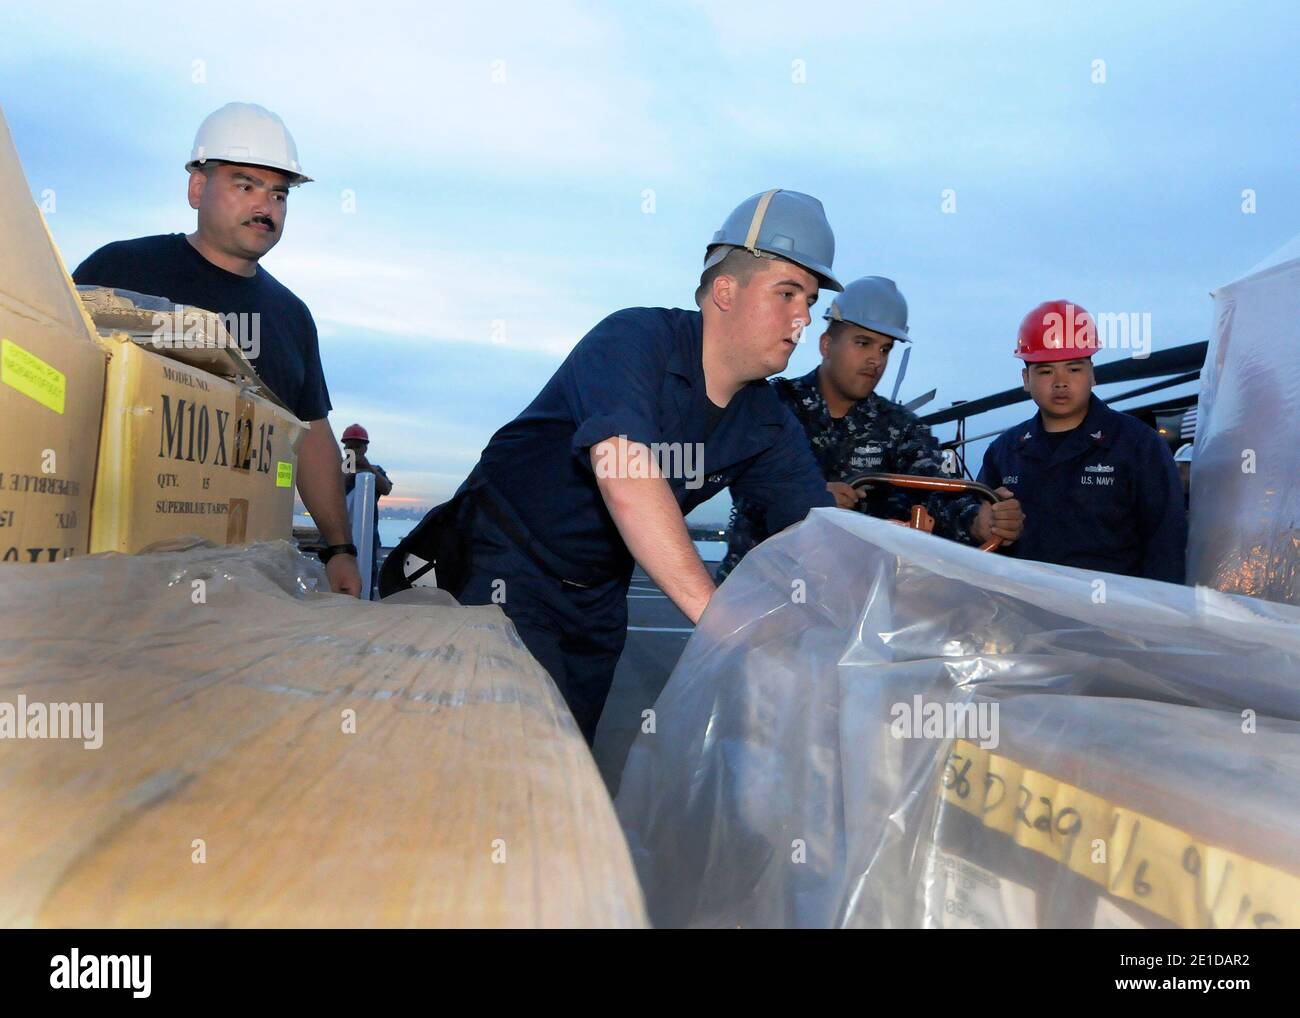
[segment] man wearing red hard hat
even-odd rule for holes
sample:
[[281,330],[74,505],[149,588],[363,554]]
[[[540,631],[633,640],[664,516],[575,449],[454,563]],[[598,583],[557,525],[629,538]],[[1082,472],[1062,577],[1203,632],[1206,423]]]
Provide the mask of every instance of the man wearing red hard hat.
[[1035,416],[1001,434],[986,451],[978,480],[989,487],[1009,487],[1020,501],[1026,518],[1021,539],[1005,551],[1015,557],[1178,583],[1184,582],[1186,527],[1179,477],[1168,446],[1154,430],[1134,417],[1113,410],[1091,393],[1094,383],[1091,357],[1100,349],[1095,323],[1085,309],[1066,301],[1050,301],[1037,306],[1021,322],[1015,356],[1023,360],[1022,383],[1039,409]]
[[375,475],[375,503],[373,540],[371,559],[371,583],[373,588],[378,576],[378,555],[381,545],[378,523],[379,516],[378,507],[379,499],[391,493],[393,485],[383,468],[368,461],[367,454],[369,442],[368,431],[357,422],[346,427],[340,438],[346,452],[343,465],[345,476],[345,493],[351,493],[355,485],[357,472],[369,472]]

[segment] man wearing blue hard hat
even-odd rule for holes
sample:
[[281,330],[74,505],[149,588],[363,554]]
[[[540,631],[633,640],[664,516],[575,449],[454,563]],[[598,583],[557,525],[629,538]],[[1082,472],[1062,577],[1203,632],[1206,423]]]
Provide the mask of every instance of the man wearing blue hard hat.
[[[771,386],[802,426],[823,475],[839,506],[882,518],[908,519],[914,499],[895,486],[852,489],[845,481],[867,471],[943,477],[942,456],[937,442],[913,412],[875,392],[895,343],[910,343],[907,303],[892,279],[871,275],[854,281],[836,296],[823,318],[829,323],[820,340],[821,364],[809,374],[795,379],[775,378]],[[994,536],[1010,543],[1020,536],[1024,518],[1010,491],[1001,488],[1002,502],[982,506],[972,495],[960,498],[935,494],[923,501],[935,521],[935,534],[980,544]],[[716,573],[719,584],[752,548],[770,535],[763,508],[743,496],[735,498],[728,534],[728,551]]]
[[501,604],[525,643],[557,683],[590,744],[626,637],[626,592],[637,562],[693,623],[700,618],[716,588],[688,533],[684,515],[726,487],[762,508],[765,525],[775,532],[803,518],[811,507],[835,504],[801,429],[764,380],[785,368],[822,288],[841,290],[832,273],[834,237],[819,200],[798,192],[776,189],[749,198],[732,212],[707,246],[694,309],[632,308],[610,314],[582,339],[528,408],[494,435],[455,500],[434,510],[390,558],[380,585],[386,594],[417,579],[411,556],[436,564],[438,583],[467,604]]

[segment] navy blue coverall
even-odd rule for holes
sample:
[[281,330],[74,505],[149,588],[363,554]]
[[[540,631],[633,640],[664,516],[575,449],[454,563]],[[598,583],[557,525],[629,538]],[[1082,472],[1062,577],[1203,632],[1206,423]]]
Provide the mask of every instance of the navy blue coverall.
[[459,495],[468,495],[456,517],[458,527],[470,535],[468,579],[457,595],[462,604],[500,603],[529,649],[555,680],[589,744],[593,739],[626,636],[626,595],[634,562],[601,496],[589,454],[592,447],[617,436],[679,456],[675,463],[695,467],[665,478],[684,515],[726,487],[767,507],[767,522],[772,534],[802,519],[811,507],[834,505],[801,427],[764,380],[751,382],[737,392],[721,415],[708,399],[702,361],[702,315],[697,311],[635,307],[616,312],[599,323],[577,345],[531,405],[493,436]]
[[1179,475],[1166,442],[1151,428],[1133,416],[1113,411],[1093,394],[1085,420],[1053,450],[1038,415],[1004,432],[988,448],[977,480],[990,487],[1006,486],[1021,503],[1026,519],[1021,538],[1003,550],[1014,557],[1183,584],[1187,530]]

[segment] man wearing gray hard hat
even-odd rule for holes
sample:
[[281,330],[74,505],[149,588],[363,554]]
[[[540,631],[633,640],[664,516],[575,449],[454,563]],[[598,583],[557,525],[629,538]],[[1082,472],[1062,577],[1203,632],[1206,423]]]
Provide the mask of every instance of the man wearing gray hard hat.
[[[821,366],[799,379],[776,378],[771,385],[802,426],[820,468],[839,506],[882,518],[907,519],[914,501],[899,488],[852,489],[844,480],[870,471],[942,477],[944,472],[938,443],[912,411],[875,393],[896,342],[910,343],[907,303],[892,279],[868,275],[849,284],[823,315],[829,324],[820,339]],[[974,497],[952,498],[934,494],[924,501],[941,536],[980,543],[995,535],[1008,542],[1019,536],[1023,521],[1017,501],[1008,497],[993,506],[981,506]],[[720,583],[749,551],[773,532],[767,525],[763,509],[742,497],[734,500],[726,555],[716,574]]]
[[819,201],[799,192],[776,189],[750,197],[732,212],[707,246],[694,310],[634,307],[613,313],[584,336],[530,406],[493,436],[474,471],[451,502],[434,510],[389,558],[380,581],[385,594],[419,580],[420,561],[435,564],[438,584],[467,604],[499,603],[562,692],[588,742],[592,741],[626,636],[628,584],[637,562],[694,624],[716,589],[688,534],[684,516],[727,486],[762,508],[765,524],[777,531],[803,518],[811,507],[835,505],[802,431],[763,379],[784,369],[822,288],[840,290],[832,272],[835,239]]

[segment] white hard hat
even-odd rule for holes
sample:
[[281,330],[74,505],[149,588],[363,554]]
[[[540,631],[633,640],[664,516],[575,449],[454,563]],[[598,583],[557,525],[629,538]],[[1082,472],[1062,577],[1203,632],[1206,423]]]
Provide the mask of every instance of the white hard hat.
[[1181,446],[1176,452],[1173,460],[1177,463],[1187,462],[1185,463],[1191,463],[1193,459],[1193,446],[1190,442]]
[[278,115],[257,104],[232,102],[211,113],[202,123],[197,131],[190,161],[185,166],[191,171],[208,160],[271,168],[291,176],[290,187],[312,181],[301,170],[296,145],[286,126]]

